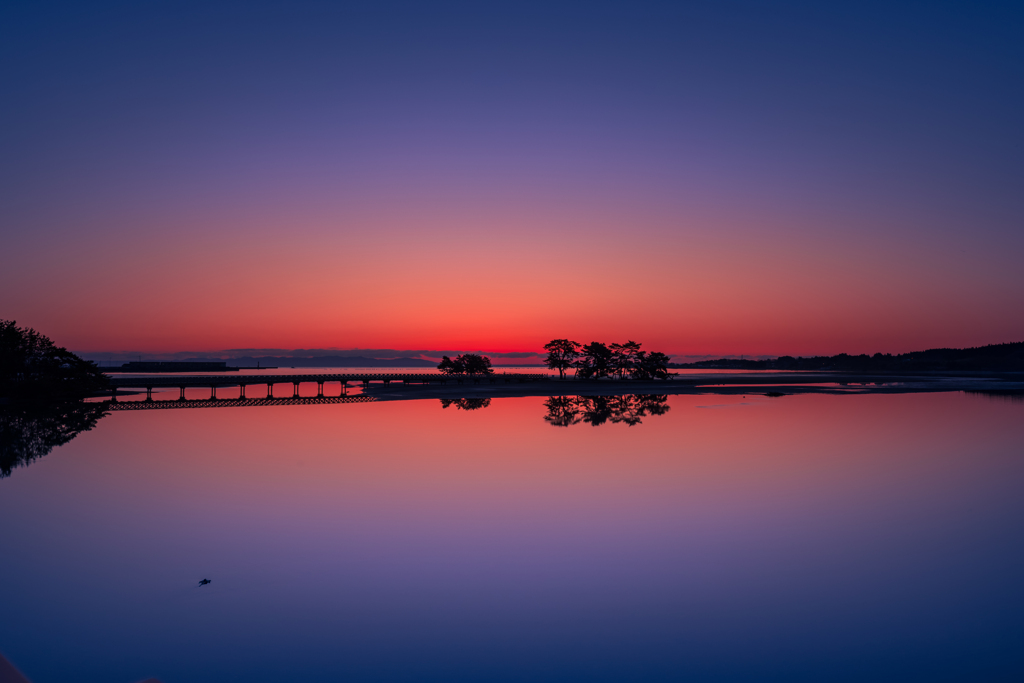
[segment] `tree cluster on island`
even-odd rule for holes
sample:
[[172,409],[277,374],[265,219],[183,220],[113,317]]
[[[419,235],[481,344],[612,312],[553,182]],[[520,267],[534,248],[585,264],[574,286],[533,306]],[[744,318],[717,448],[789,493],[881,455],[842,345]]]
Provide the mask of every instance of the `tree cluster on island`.
[[449,375],[489,375],[494,373],[491,365],[491,361],[489,357],[476,354],[462,354],[453,359],[443,355],[442,361],[438,364],[437,368],[442,374]]
[[641,344],[630,340],[622,344],[614,343],[609,345],[599,342],[592,342],[585,345],[566,339],[555,339],[544,345],[547,355],[544,362],[547,367],[558,372],[563,380],[567,370],[574,369],[576,377],[580,379],[597,379],[607,377],[628,378],[637,380],[668,379],[669,356],[660,352],[648,352],[641,349]]

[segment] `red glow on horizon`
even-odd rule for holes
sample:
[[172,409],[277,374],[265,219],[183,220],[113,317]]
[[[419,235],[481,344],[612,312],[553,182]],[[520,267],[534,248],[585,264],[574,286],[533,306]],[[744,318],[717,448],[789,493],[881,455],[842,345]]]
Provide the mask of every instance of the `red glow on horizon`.
[[85,241],[26,254],[5,275],[12,282],[34,282],[33,271],[53,273],[37,286],[5,289],[4,314],[76,351],[162,353],[249,348],[369,348],[537,352],[552,338],[610,342],[632,340],[672,355],[793,355],[899,353],[938,347],[963,347],[1024,340],[1024,318],[1006,313],[1024,306],[1008,271],[966,263],[978,277],[952,279],[945,275],[958,267],[953,256],[935,252],[907,261],[908,246],[879,254],[847,237],[806,237],[795,247],[751,231],[753,216],[725,226],[713,223],[671,236],[665,218],[643,217],[643,238],[622,243],[615,226],[642,219],[582,212],[569,223],[527,215],[490,220],[488,233],[476,234],[473,223],[449,225],[442,234],[423,234],[414,211],[396,213],[354,241],[320,227],[307,229],[305,243],[258,230],[240,219],[210,225],[201,250],[163,244],[161,233],[151,233],[113,251]]

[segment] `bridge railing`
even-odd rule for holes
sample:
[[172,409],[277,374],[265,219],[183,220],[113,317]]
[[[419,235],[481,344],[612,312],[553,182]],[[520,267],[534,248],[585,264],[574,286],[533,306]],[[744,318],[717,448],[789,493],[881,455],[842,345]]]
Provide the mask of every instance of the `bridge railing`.
[[444,375],[437,373],[320,373],[316,374],[274,375],[197,376],[195,375],[122,377],[110,378],[110,386],[115,388],[164,387],[192,387],[233,386],[259,384],[281,384],[343,382],[363,383],[377,381],[445,382],[471,380],[476,381],[485,380],[534,381],[547,379],[548,375],[540,373],[497,373],[490,375]]

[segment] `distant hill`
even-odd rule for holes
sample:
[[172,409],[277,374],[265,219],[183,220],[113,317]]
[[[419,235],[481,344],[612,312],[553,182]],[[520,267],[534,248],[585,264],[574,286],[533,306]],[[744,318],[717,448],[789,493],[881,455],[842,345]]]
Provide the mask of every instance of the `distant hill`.
[[686,369],[802,370],[862,371],[869,372],[971,371],[1024,371],[1024,342],[1020,342],[963,349],[934,349],[895,355],[877,353],[871,356],[864,354],[856,356],[841,354],[834,356],[799,357],[785,356],[767,360],[718,359],[682,364],[670,364],[669,368]]
[[232,365],[242,368],[255,368],[257,364],[261,367],[378,367],[384,368],[399,367],[435,368],[438,364],[432,361],[412,358],[402,358],[380,359],[363,357],[343,356],[287,357],[264,356],[260,357],[244,356],[243,357],[212,359],[214,358],[190,358],[185,360],[192,362],[226,361]]

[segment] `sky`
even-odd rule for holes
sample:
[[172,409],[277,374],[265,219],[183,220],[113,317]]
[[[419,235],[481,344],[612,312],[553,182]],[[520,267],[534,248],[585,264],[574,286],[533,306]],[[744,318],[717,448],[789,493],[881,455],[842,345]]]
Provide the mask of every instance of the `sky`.
[[83,353],[130,349],[154,354],[236,348],[362,348],[536,351],[550,338],[637,342],[674,355],[893,353],[1024,340],[1024,10],[1019,3],[552,3],[151,3],[4,3],[0,12],[0,314]]

